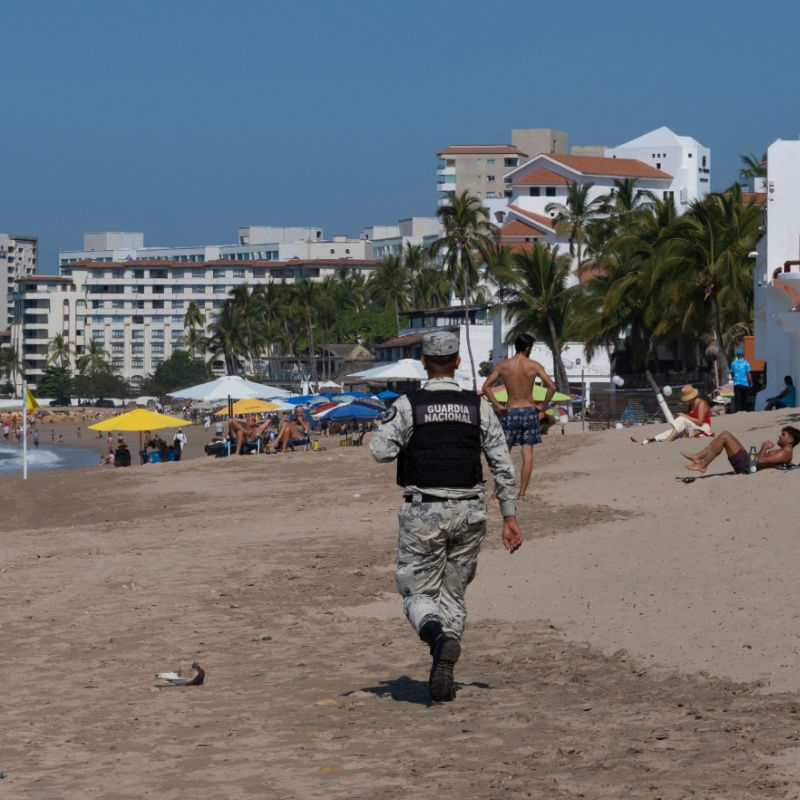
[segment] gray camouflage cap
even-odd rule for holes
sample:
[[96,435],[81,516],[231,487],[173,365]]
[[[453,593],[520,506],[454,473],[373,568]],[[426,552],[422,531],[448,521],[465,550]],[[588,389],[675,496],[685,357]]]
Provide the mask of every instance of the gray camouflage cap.
[[422,354],[433,356],[446,356],[458,353],[459,349],[459,338],[456,334],[446,331],[437,331],[424,336],[422,340]]

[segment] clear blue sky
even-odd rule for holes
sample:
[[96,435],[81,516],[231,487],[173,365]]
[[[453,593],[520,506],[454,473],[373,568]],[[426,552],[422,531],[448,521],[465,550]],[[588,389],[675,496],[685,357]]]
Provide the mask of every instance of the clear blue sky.
[[355,0],[278,2],[185,0],[9,1],[3,4],[0,231],[40,236],[42,272],[55,272],[58,248],[80,249],[84,231],[113,230],[144,231],[146,245],[233,243],[239,224],[322,225],[328,234],[357,234],[365,224],[394,224],[399,217],[434,214],[436,151],[451,143],[509,142],[511,127],[552,127],[568,131],[570,144],[618,144],[663,124],[711,148],[713,188],[722,188],[736,180],[740,153],[763,152],[774,139],[800,136],[798,33],[800,6],[796,1],[748,3],[737,0],[676,0],[661,4],[626,2],[519,3]]

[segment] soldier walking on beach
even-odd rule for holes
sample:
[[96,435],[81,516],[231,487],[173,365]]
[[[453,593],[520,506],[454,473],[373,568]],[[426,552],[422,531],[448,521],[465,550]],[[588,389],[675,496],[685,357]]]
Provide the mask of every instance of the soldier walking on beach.
[[[546,409],[556,390],[555,384],[538,361],[530,359],[534,338],[529,334],[522,334],[515,339],[515,355],[498,363],[484,383],[482,389],[483,394],[501,418],[508,448],[517,445],[521,446],[522,466],[518,499],[524,500],[532,472],[533,463],[532,446],[541,443],[539,413]],[[507,392],[507,402],[502,406],[495,398],[491,388],[500,377],[503,381]],[[537,376],[548,389],[542,404],[533,401],[533,386]]]
[[523,542],[516,518],[514,470],[498,419],[487,403],[471,392],[463,391],[453,375],[460,362],[458,337],[450,332],[434,332],[422,338],[422,362],[429,378],[421,389],[398,398],[386,414],[383,425],[369,443],[373,457],[381,463],[397,459],[397,483],[403,487],[403,500],[399,507],[399,533],[396,584],[403,598],[405,615],[432,654],[429,688],[432,701],[449,701],[455,699],[454,666],[461,654],[460,642],[466,621],[465,591],[475,574],[480,546],[486,531],[487,514],[480,455],[483,450],[495,482],[503,519],[502,537],[505,548],[513,553]]

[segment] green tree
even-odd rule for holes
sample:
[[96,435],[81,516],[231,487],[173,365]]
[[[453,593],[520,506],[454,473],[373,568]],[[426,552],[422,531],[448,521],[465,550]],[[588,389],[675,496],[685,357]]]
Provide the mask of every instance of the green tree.
[[604,201],[599,197],[589,202],[588,196],[593,183],[580,184],[572,182],[568,187],[565,203],[550,202],[546,205],[545,210],[549,213],[555,213],[556,228],[559,233],[569,231],[569,249],[570,255],[576,255],[579,270],[583,262],[583,249],[587,224],[604,213]]
[[318,376],[313,320],[316,308],[321,299],[321,293],[319,285],[307,279],[296,284],[294,295],[296,303],[301,310],[307,327],[308,347],[311,378],[314,383],[318,384],[319,380]]
[[91,375],[103,371],[111,371],[111,367],[108,353],[97,340],[90,339],[84,351],[77,359],[77,365],[79,372],[83,375]]
[[465,314],[465,332],[473,380],[473,389],[477,390],[477,381],[475,365],[471,346],[469,313],[470,293],[479,280],[478,261],[476,254],[489,248],[495,235],[495,228],[490,222],[488,212],[479,199],[465,192],[451,196],[449,205],[440,206],[436,212],[444,227],[444,236],[433,243],[430,248],[431,257],[435,257],[445,248],[444,261],[448,277],[454,287],[459,287],[463,302]]
[[72,383],[71,377],[68,368],[61,366],[50,365],[45,367],[43,374],[37,379],[37,396],[54,398],[64,404],[68,403],[71,397]]
[[426,248],[421,244],[414,244],[410,242],[406,242],[402,254],[402,264],[406,271],[408,278],[410,308],[417,309],[417,301],[415,293],[415,285],[417,277],[429,264],[429,257]]
[[761,206],[753,200],[744,203],[740,187],[735,184],[725,192],[712,194],[703,200],[694,202],[689,211],[676,221],[669,239],[661,249],[654,276],[657,285],[688,308],[693,303],[706,306],[709,316],[711,333],[715,347],[720,380],[724,380],[728,372],[727,349],[732,349],[733,342],[726,342],[723,333],[723,324],[726,314],[740,315],[748,322],[747,315],[752,315],[752,306],[742,299],[752,295],[753,261],[747,256],[756,244],[761,217]]
[[375,303],[389,305],[394,308],[398,332],[400,327],[400,310],[408,309],[410,283],[408,270],[399,256],[391,255],[386,257],[372,274],[369,280],[368,289],[371,300]]
[[58,364],[65,369],[69,367],[73,351],[69,341],[61,334],[56,334],[48,345],[48,364]]
[[177,351],[156,367],[153,373],[145,378],[140,387],[141,393],[146,395],[161,396],[171,391],[201,383],[207,379],[206,366],[202,360],[193,358],[186,351]]
[[198,306],[195,300],[190,300],[185,314],[183,323],[185,328],[192,329],[198,327],[204,330],[206,323],[206,317],[205,315]]
[[417,307],[421,309],[442,307],[449,305],[452,288],[449,281],[443,271],[437,267],[425,267],[415,277],[413,291]]
[[16,379],[19,374],[23,373],[26,368],[26,364],[22,360],[20,356],[19,350],[15,347],[9,345],[0,347],[0,373],[9,381],[16,386]]
[[759,157],[753,154],[739,156],[743,164],[742,168],[739,170],[739,174],[743,179],[748,179],[756,177],[767,177],[767,153],[765,152]]
[[569,388],[562,353],[569,330],[572,314],[572,299],[576,291],[567,287],[571,261],[570,256],[558,254],[558,247],[551,249],[546,245],[536,242],[530,250],[520,250],[514,254],[514,274],[512,280],[502,293],[506,320],[512,326],[506,338],[510,342],[522,333],[531,332],[538,338],[547,342],[553,357],[555,383],[560,391],[568,394]]
[[240,309],[231,298],[226,298],[213,321],[209,326],[209,336],[207,340],[208,350],[214,356],[223,355],[227,375],[237,375],[240,371],[239,359],[245,354],[245,347],[241,336],[242,324]]

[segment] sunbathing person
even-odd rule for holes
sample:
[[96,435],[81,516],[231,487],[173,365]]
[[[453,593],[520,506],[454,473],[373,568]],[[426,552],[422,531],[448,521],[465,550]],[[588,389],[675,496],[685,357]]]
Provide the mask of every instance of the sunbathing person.
[[768,399],[764,409],[767,410],[793,408],[796,406],[796,389],[793,383],[793,378],[789,375],[784,376],[784,389],[776,396]]
[[[739,440],[730,431],[722,431],[711,444],[697,454],[681,454],[692,463],[685,468],[704,473],[709,465],[724,449],[731,465],[737,474],[747,474],[749,465],[749,455]],[[781,430],[776,444],[768,440],[762,443],[757,456],[757,470],[791,463],[794,448],[800,441],[800,430],[794,427],[788,426]]]
[[310,431],[311,427],[310,423],[305,418],[305,411],[302,407],[298,407],[295,412],[295,418],[293,421],[287,414],[285,417],[274,443],[277,452],[285,453],[288,449],[304,442]]
[[710,421],[711,419],[710,407],[707,401],[700,396],[698,389],[690,385],[686,385],[682,387],[680,398],[682,402],[687,404],[687,412],[679,412],[675,416],[674,421],[669,428],[653,437],[644,439],[640,442],[635,438],[631,436],[631,442],[643,444],[667,441],[671,441],[682,436],[712,436]]
[[240,455],[245,442],[255,442],[261,434],[270,424],[270,420],[268,419],[259,424],[254,416],[250,415],[244,423],[238,420],[231,419],[229,429],[232,437],[237,439],[235,454]]

